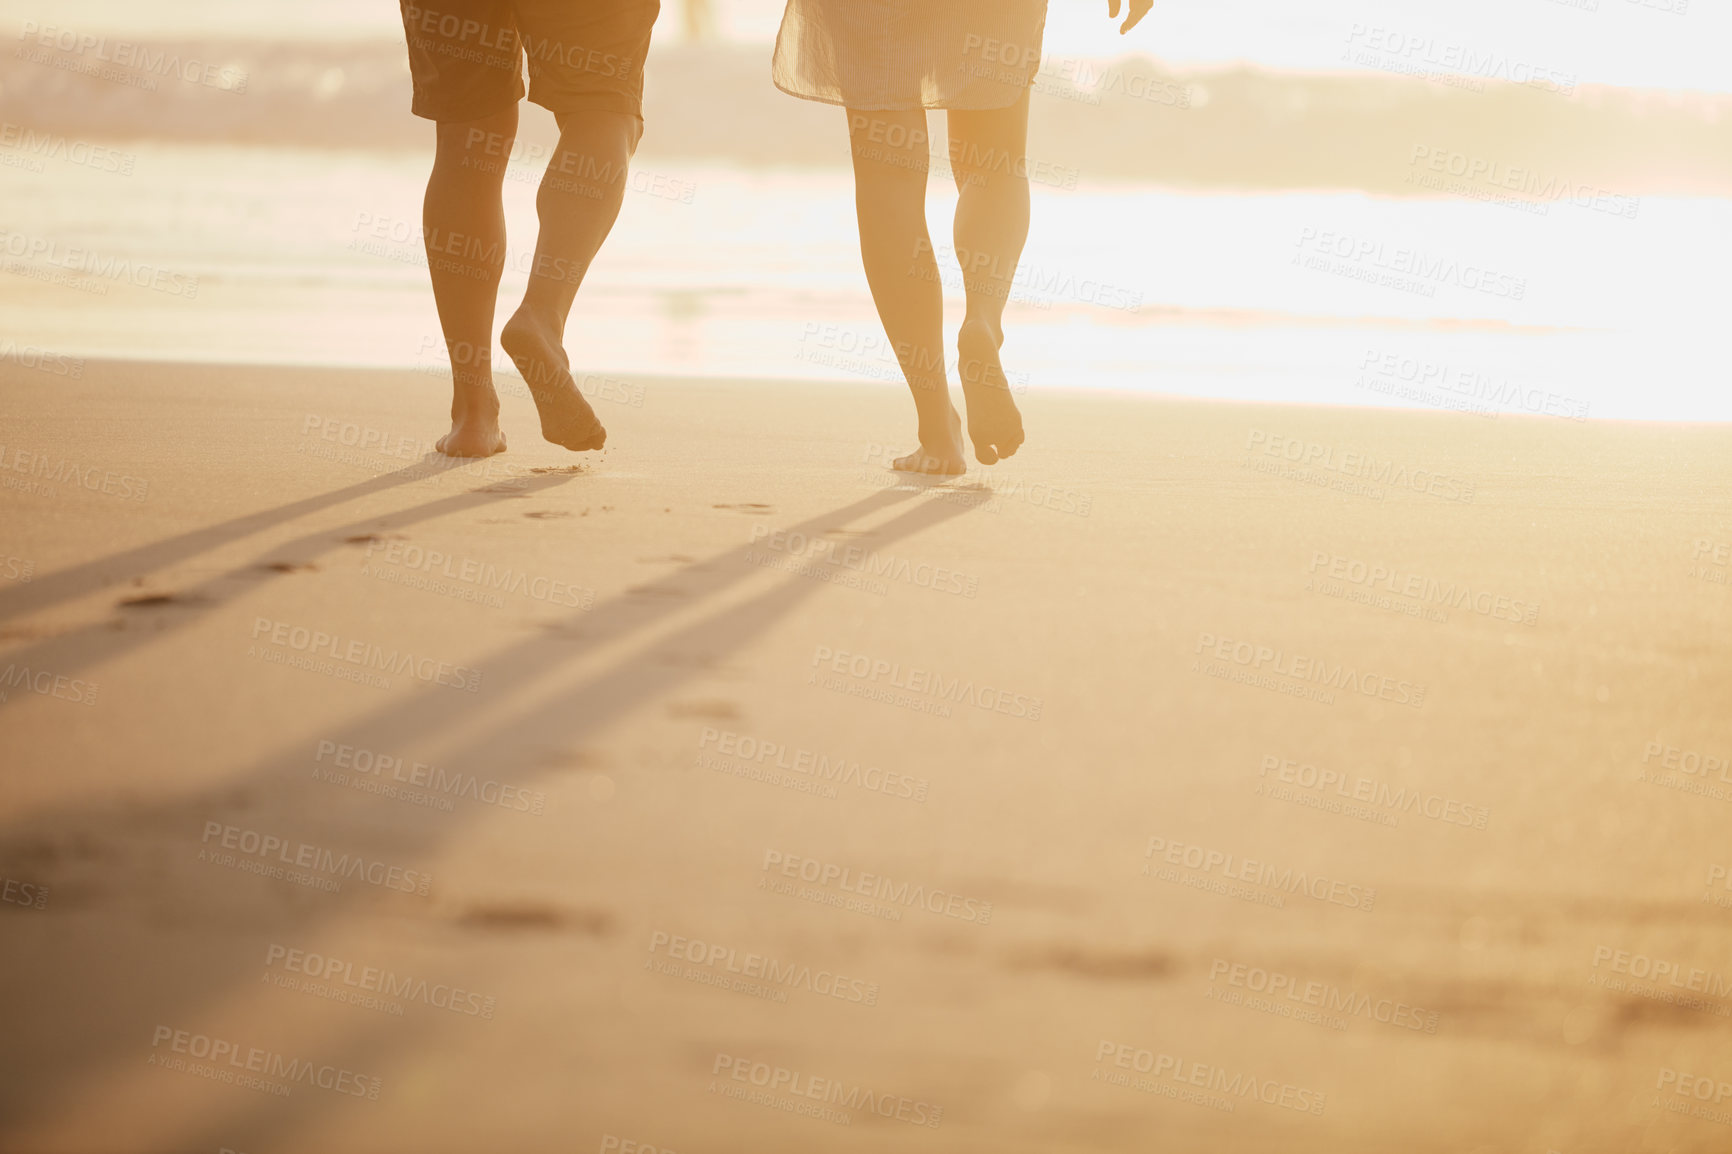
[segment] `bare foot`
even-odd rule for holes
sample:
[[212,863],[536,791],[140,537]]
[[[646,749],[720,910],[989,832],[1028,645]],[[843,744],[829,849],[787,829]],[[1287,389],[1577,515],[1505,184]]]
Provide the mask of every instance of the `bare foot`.
[[478,418],[455,419],[450,432],[436,442],[436,449],[443,455],[460,458],[474,458],[491,456],[505,451],[507,447],[505,436],[499,428],[496,415],[491,421]]
[[949,411],[945,429],[937,432],[922,428],[920,432],[920,445],[913,453],[894,459],[891,465],[892,470],[928,475],[951,476],[963,475],[966,471],[965,452],[961,437],[961,422],[953,407],[946,404]]
[[981,321],[965,320],[958,335],[959,369],[968,417],[968,432],[979,461],[986,465],[1013,455],[1024,441],[1021,415],[1013,400],[999,358],[1002,334]]
[[498,422],[499,405],[497,395],[488,383],[480,387],[460,384],[454,389],[452,409],[452,429],[436,442],[436,449],[444,455],[461,458],[490,457],[507,449],[506,441]]
[[958,476],[966,473],[966,464],[960,452],[950,453],[921,446],[912,453],[895,459],[890,466],[893,470],[927,475]]
[[574,451],[601,449],[605,443],[606,431],[571,377],[567,357],[556,334],[520,309],[503,327],[501,343],[525,380],[540,415],[542,431],[546,440]]

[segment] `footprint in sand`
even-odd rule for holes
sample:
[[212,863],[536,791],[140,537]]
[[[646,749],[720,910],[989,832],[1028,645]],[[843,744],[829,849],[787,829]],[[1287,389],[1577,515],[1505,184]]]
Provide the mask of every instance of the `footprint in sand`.
[[717,699],[683,702],[672,702],[667,707],[668,716],[679,718],[697,717],[719,720],[738,720],[742,715],[738,707],[734,702]]
[[146,594],[122,599],[116,604],[122,608],[145,608],[175,606],[194,606],[206,603],[209,599],[204,596],[175,593]]
[[457,918],[458,924],[467,928],[496,932],[513,931],[575,932],[598,937],[610,935],[617,921],[610,911],[598,909],[569,909],[536,902],[499,902],[472,905]]

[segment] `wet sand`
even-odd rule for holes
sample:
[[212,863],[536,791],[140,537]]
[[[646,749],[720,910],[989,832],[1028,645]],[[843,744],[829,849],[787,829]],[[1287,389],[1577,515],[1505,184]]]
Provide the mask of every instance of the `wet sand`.
[[896,483],[882,463],[911,446],[906,398],[888,387],[627,378],[593,383],[611,447],[578,458],[539,441],[527,398],[505,398],[509,455],[456,470],[430,460],[442,385],[427,374],[89,362],[81,378],[3,365],[0,747],[5,748],[0,911],[0,1148],[10,1151],[879,1151],[1710,1152],[1732,1146],[1732,916],[1727,635],[1732,429],[1037,393],[1022,399],[1031,438],[1014,460],[945,485]]

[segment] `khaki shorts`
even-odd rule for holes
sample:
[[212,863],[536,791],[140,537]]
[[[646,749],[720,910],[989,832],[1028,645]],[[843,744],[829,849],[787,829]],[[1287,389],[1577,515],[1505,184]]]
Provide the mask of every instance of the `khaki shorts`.
[[522,58],[528,55],[529,99],[558,115],[587,109],[628,113],[641,121],[644,59],[659,10],[659,0],[400,0],[413,83],[413,114],[437,121],[474,120],[501,113],[523,98]]

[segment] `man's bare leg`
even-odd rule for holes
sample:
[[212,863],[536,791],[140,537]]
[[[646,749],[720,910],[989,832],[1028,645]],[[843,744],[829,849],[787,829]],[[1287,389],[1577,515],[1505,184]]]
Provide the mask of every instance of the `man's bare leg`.
[[948,392],[943,351],[943,293],[925,216],[925,197],[930,157],[924,111],[855,111],[848,113],[856,188],[856,205],[864,269],[877,311],[910,389],[917,411],[919,448],[892,463],[895,469],[942,475],[960,475],[966,471],[961,424]]
[[978,460],[987,465],[1014,454],[1024,441],[1023,425],[999,359],[1004,338],[1002,320],[1029,229],[1030,199],[1025,167],[1029,101],[1026,89],[1015,106],[987,111],[950,111],[950,149],[959,196],[954,225],[954,239],[966,289],[967,311],[958,336],[959,370],[966,405],[968,431]]
[[437,309],[453,375],[452,429],[436,445],[441,452],[454,457],[483,457],[503,451],[507,445],[498,424],[499,401],[492,382],[492,332],[497,292],[505,261],[506,233],[501,191],[507,159],[518,123],[515,104],[509,111],[474,121],[438,123],[436,157],[424,199],[423,224],[426,253]]
[[501,342],[528,384],[540,414],[543,434],[548,441],[576,451],[602,448],[606,432],[573,380],[563,345],[565,325],[582,279],[614,224],[623,200],[628,166],[641,134],[642,122],[630,114],[596,110],[559,116],[561,138],[538,190],[537,206],[540,229],[529,284],[523,302],[503,328]]

